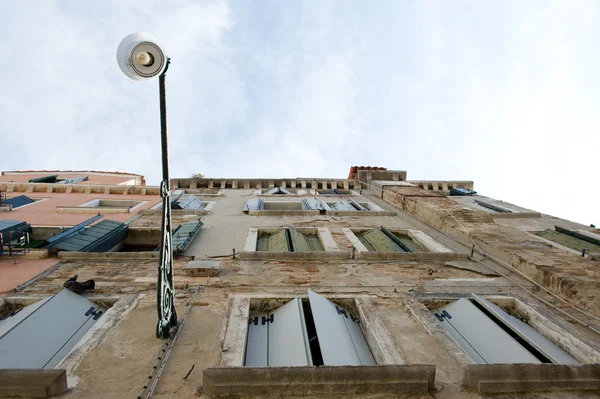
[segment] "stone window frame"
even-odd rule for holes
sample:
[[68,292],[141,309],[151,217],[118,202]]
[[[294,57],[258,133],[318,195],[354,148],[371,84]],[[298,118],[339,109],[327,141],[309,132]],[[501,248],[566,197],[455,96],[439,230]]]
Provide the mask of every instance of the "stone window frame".
[[[20,210],[27,207],[49,200],[50,198],[47,197],[43,198],[34,198],[28,195],[27,196],[34,202],[20,206],[16,208],[12,208],[12,206],[8,205],[6,205],[11,207],[11,211]],[[6,198],[6,199],[10,199],[14,197],[8,197],[10,198]]]
[[[201,202],[205,204],[204,208],[200,210],[175,209],[172,209],[172,212],[178,212],[176,213],[184,212],[188,212],[186,213],[193,212],[200,213],[202,212],[207,213],[213,209],[217,202],[218,201],[208,201],[198,198]],[[162,210],[162,200],[161,200],[150,208],[150,210]],[[199,197],[205,196],[207,195],[191,193],[184,192],[182,196],[193,195]],[[214,197],[219,195],[210,195]],[[172,196],[176,194],[173,192]]]
[[[66,369],[67,379],[68,386],[74,386],[77,380],[75,372],[80,363],[89,353],[103,342],[105,337],[109,330],[117,325],[129,313],[136,308],[143,295],[133,294],[127,295],[112,295],[102,296],[98,295],[84,296],[87,300],[103,305],[108,308],[107,310],[64,358],[58,364],[55,369]],[[23,307],[47,298],[54,294],[48,293],[49,294],[37,296],[8,296],[0,299],[0,310],[4,308],[6,305],[11,304]]]
[[[450,198],[452,199],[461,206],[472,211],[484,212],[485,213],[494,219],[497,218],[541,218],[541,213],[527,209],[511,203],[484,196],[477,194],[473,195],[463,196],[451,196]],[[501,207],[511,212],[505,212],[505,213],[493,210],[492,207]],[[482,204],[488,205],[488,207]]]
[[[223,321],[219,342],[221,347],[221,358],[220,367],[244,367],[245,359],[247,338],[249,326],[248,320],[251,311],[260,311],[266,304],[274,309],[295,298],[308,298],[307,293],[301,295],[283,294],[234,294],[229,296],[226,311],[226,315]],[[326,298],[343,306],[355,309],[360,322],[359,324],[375,360],[378,365],[406,365],[407,363],[394,341],[389,331],[383,322],[373,298],[367,295],[337,294],[326,294]]]
[[350,196],[333,196],[324,195],[318,199],[323,205],[323,209],[304,209],[301,199],[283,200],[278,201],[274,198],[282,197],[292,198],[301,195],[276,195],[272,196],[264,195],[258,197],[270,198],[268,200],[264,200],[263,204],[294,204],[298,205],[296,209],[252,209],[248,211],[244,210],[248,215],[253,216],[293,215],[317,215],[322,214],[334,216],[395,216],[397,212],[383,208],[377,203],[370,201],[355,201],[367,209],[366,211],[352,210],[338,210],[331,208],[329,204],[337,202],[336,199],[353,198]]
[[[512,306],[521,314],[528,317],[528,324],[554,344],[567,352],[582,364],[592,364],[600,362],[600,353],[579,337],[578,333],[575,328],[546,309],[541,305],[529,303],[518,295],[477,294],[501,307]],[[459,345],[440,324],[431,310],[433,306],[438,307],[462,298],[468,298],[470,294],[463,294],[441,293],[439,294],[413,294],[404,298],[404,305],[409,314],[422,325],[426,332],[437,339],[440,343],[459,364],[463,368],[475,364]]]
[[[421,230],[411,229],[395,228],[393,227],[389,228],[385,227],[392,232],[405,234],[413,241],[421,245],[430,252],[447,253],[452,253],[453,251],[437,241]],[[374,252],[368,250],[364,244],[363,244],[353,231],[357,230],[369,230],[376,227],[352,227],[350,228],[343,228],[343,232],[359,253],[368,252]]]
[[[551,246],[556,249],[563,250],[569,253],[582,257],[581,252],[558,243],[538,235],[534,232],[541,232],[545,229],[539,230],[536,228],[533,229],[529,228],[525,229],[521,229],[521,231],[530,236]],[[585,230],[579,229],[573,231],[584,234],[590,234]],[[589,252],[585,252],[585,258],[592,258]]]
[[408,260],[445,260],[447,261],[452,260],[469,259],[469,252],[457,252],[445,246],[421,230],[401,228],[397,227],[386,227],[389,231],[404,233],[416,242],[424,246],[430,252],[385,252],[369,251],[354,233],[354,230],[366,230],[376,228],[376,226],[356,226],[358,227],[343,228],[342,230],[350,242],[354,247],[360,259],[367,260],[391,260],[395,259]]
[[[324,202],[326,206],[326,214],[334,216],[396,216],[396,211],[391,211],[381,207],[380,205],[374,202],[370,201],[361,201],[355,200],[357,203],[367,209],[367,211],[351,210],[338,210],[331,208],[329,204],[337,202],[335,196],[320,202]],[[352,198],[352,196],[346,196],[345,198]],[[343,199],[344,197],[336,197],[339,199]],[[329,196],[324,196],[322,197],[326,198]]]
[[310,196],[315,195],[315,191],[308,189],[284,188],[293,194],[268,194],[266,193],[274,188],[273,186],[272,188],[268,188],[256,189],[251,193],[256,196],[268,198],[287,197],[287,198],[291,197]]
[[[149,200],[127,199],[103,198],[97,198],[76,206],[57,206],[55,210],[59,213],[98,213],[99,211],[104,214],[131,213],[136,211],[146,204],[150,202]],[[99,208],[102,201],[110,201],[123,202],[123,207],[105,208]],[[136,203],[135,205],[131,206],[124,203]]]
[[257,251],[257,246],[259,231],[263,231],[273,233],[281,230],[287,227],[294,227],[296,226],[279,226],[275,227],[249,227],[242,252],[240,254],[240,259],[312,259],[316,260],[321,259],[345,259],[349,257],[348,251],[340,251],[328,228],[324,227],[314,227],[308,226],[296,227],[300,232],[312,232],[316,231],[323,247],[324,251],[307,252],[279,252]]

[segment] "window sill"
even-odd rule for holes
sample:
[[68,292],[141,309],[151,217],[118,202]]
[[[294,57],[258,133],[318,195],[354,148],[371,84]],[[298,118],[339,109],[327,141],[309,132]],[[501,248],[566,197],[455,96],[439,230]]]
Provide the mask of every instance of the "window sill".
[[94,207],[81,207],[77,206],[73,207],[63,206],[56,206],[56,213],[91,213],[96,214],[100,213],[105,214],[115,214],[130,213],[130,207],[116,208],[108,208],[104,207],[100,208]]
[[468,389],[482,393],[500,393],[532,391],[596,390],[600,389],[600,365],[596,364],[577,365],[545,364],[468,364],[463,375],[463,385]]
[[379,365],[377,366],[332,366],[310,367],[231,367],[209,368],[204,370],[203,387],[198,388],[206,394],[217,397],[229,397],[233,395],[261,395],[259,396],[308,394],[315,395],[340,395],[378,393],[396,394],[401,393],[426,393],[434,389],[436,365]]

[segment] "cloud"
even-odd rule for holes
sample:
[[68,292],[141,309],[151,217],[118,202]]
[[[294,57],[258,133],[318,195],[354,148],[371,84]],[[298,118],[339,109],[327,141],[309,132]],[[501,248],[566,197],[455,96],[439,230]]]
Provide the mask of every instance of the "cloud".
[[479,193],[589,224],[600,219],[594,200],[600,193],[594,181],[595,157],[599,142],[600,58],[595,39],[600,36],[598,4],[592,1],[472,2],[388,2],[333,1],[324,3],[264,1],[260,3],[216,1],[107,1],[90,3],[37,2],[34,7],[25,2],[0,4],[0,35],[11,40],[0,44],[4,91],[0,99],[0,132],[3,148],[10,149],[0,161],[0,169],[68,168],[120,170],[145,174],[150,185],[160,181],[159,125],[157,83],[138,83],[125,79],[115,63],[115,50],[123,36],[137,30],[153,32],[168,49],[172,60],[167,82],[171,176],[185,176],[198,172],[217,177],[298,176],[344,177],[351,164],[368,164],[408,170],[409,179],[473,179]]

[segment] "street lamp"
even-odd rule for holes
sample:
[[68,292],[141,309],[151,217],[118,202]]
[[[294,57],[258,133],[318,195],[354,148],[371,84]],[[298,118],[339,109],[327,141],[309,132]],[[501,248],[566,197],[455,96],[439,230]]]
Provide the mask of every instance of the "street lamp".
[[161,123],[162,171],[161,193],[162,201],[162,231],[159,263],[158,267],[157,300],[158,321],[156,331],[157,338],[169,338],[171,327],[177,326],[177,316],[174,303],[173,262],[171,223],[170,185],[169,181],[166,101],[165,79],[170,60],[163,49],[152,35],[144,32],[136,32],[125,37],[121,42],[117,51],[117,61],[120,68],[127,77],[137,81],[151,80],[157,76],[159,77],[160,113]]

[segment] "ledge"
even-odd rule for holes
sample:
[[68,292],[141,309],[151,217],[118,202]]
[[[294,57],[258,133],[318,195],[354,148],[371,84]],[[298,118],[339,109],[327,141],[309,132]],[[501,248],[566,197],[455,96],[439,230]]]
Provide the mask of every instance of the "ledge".
[[240,259],[254,260],[258,259],[273,260],[319,260],[342,259],[347,259],[350,257],[349,252],[343,251],[325,251],[303,252],[280,252],[258,251],[245,251],[239,253]]
[[310,367],[264,367],[260,368],[246,367],[211,368],[204,370],[204,381],[203,392],[213,397],[229,397],[233,395],[256,395],[262,397],[276,395],[290,396],[307,395],[340,395],[385,393],[389,394],[408,393],[426,393],[434,389],[435,365],[384,365],[382,366],[332,366]]
[[106,261],[125,260],[129,261],[134,260],[138,260],[145,261],[159,258],[159,251],[135,252],[86,252],[64,251],[60,251],[58,254],[58,258],[64,261],[77,261],[81,260],[96,261]]
[[[172,215],[205,215],[209,212],[208,211],[207,209],[198,210],[176,209],[172,209],[171,212]],[[162,208],[159,208],[155,209],[144,209],[140,210],[139,214],[162,215]]]
[[65,370],[49,370],[27,369],[0,369],[0,397],[16,396],[35,397],[46,397],[58,395],[67,391],[67,380]]
[[370,251],[368,252],[360,252],[358,256],[360,260],[395,260],[418,261],[446,261],[464,259],[469,259],[469,253],[439,252],[415,252],[411,253],[403,252],[380,252]]
[[101,212],[104,214],[115,214],[130,213],[130,208],[128,207],[101,208],[96,207],[70,206],[56,206],[56,213],[91,213],[98,214]]
[[531,391],[554,391],[577,390],[600,390],[600,364],[569,365],[553,364],[468,364],[463,375],[463,385],[468,389],[482,393],[501,393]]
[[291,216],[312,215],[317,215],[321,214],[319,210],[300,210],[302,209],[295,210],[289,209],[287,210],[252,210],[248,211],[248,215],[253,216]]
[[490,215],[493,219],[502,218],[539,218],[541,217],[541,213],[537,212],[513,212],[511,213],[490,213]]
[[369,211],[339,210],[326,210],[326,214],[330,216],[388,216],[395,216],[397,212],[383,210],[379,211],[373,211],[367,210]]

